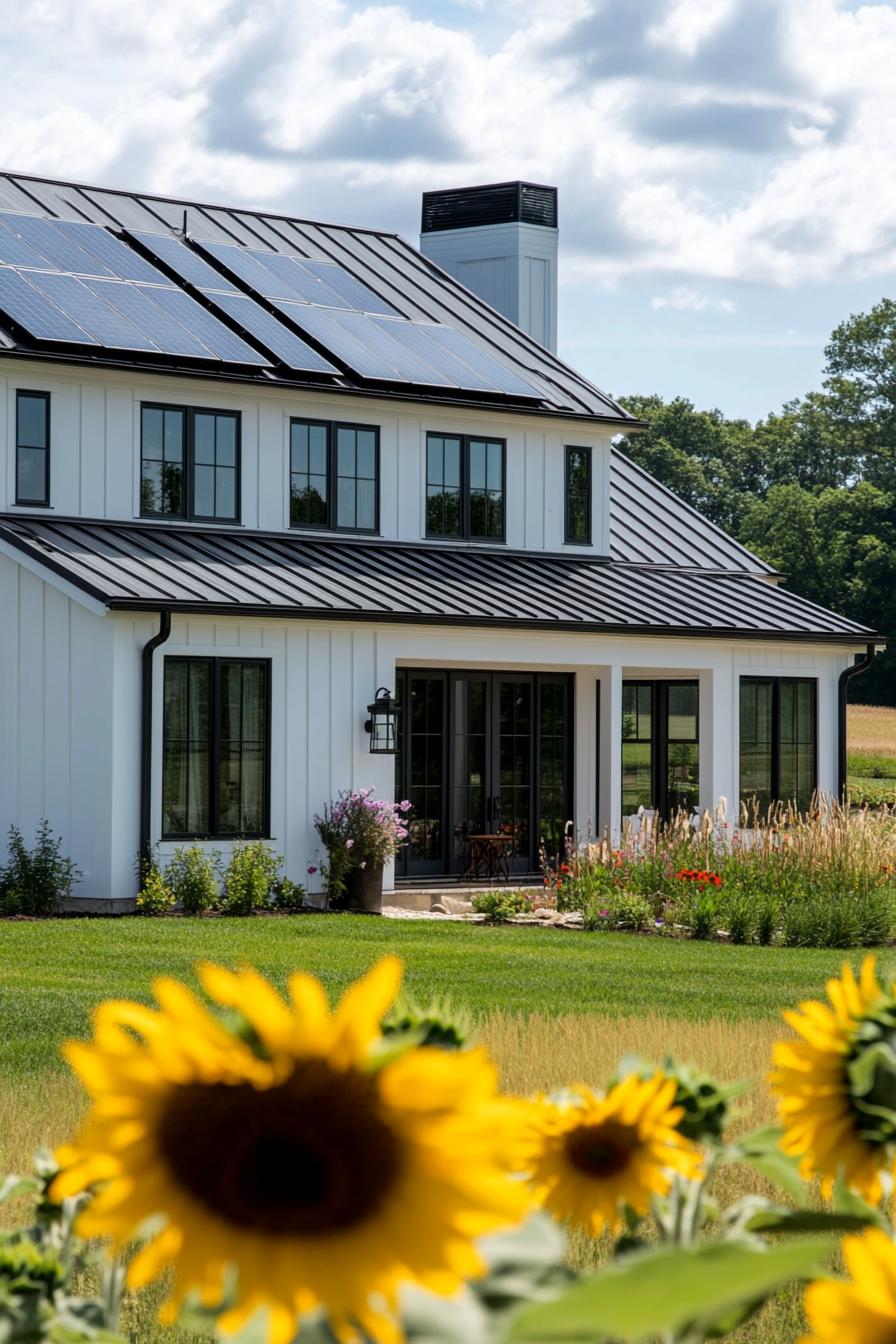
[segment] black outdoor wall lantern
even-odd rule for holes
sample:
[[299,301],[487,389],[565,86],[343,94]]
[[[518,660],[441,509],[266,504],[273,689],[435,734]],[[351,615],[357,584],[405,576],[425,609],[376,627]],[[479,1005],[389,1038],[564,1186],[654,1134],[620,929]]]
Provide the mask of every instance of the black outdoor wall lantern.
[[384,687],[377,689],[375,701],[367,707],[369,717],[365,723],[365,730],[370,736],[370,754],[397,754],[397,724],[400,708],[397,701],[392,695],[391,691]]

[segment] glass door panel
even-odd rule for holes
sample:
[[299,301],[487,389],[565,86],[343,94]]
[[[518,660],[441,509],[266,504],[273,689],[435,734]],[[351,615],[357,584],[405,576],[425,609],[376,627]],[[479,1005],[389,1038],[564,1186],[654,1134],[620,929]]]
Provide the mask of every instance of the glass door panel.
[[695,682],[669,684],[665,689],[667,697],[666,718],[667,740],[666,744],[667,784],[666,810],[670,816],[683,809],[689,814],[699,805],[699,685]]
[[624,682],[622,690],[622,805],[623,817],[637,813],[639,806],[649,810],[655,807],[654,773],[653,688],[652,683]]
[[432,674],[402,671],[397,678],[397,695],[401,709],[398,722],[398,752],[396,756],[396,800],[409,799],[413,806],[409,819],[409,841],[398,856],[397,871],[402,876],[437,874],[445,871],[445,834],[447,743],[447,676],[440,672]]
[[538,678],[538,789],[539,843],[543,844],[546,856],[553,865],[561,861],[564,854],[567,824],[572,819],[569,792],[570,739],[569,706],[569,677],[550,678]]
[[534,742],[533,727],[533,678],[498,678],[494,692],[497,735],[497,789],[493,799],[490,829],[514,837],[509,857],[512,870],[528,872],[532,870],[532,795]]
[[451,706],[452,721],[451,798],[451,826],[454,842],[453,869],[463,872],[468,861],[466,836],[484,834],[489,830],[490,768],[489,712],[490,686],[488,677],[463,674],[453,678]]

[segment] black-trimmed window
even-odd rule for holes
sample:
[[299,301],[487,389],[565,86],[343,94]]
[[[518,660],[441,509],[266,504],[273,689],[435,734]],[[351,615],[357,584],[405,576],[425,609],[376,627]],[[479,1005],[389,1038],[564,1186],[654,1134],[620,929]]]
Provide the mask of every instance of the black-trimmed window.
[[296,527],[319,527],[332,530],[377,533],[379,525],[379,429],[372,426],[293,419],[290,423],[290,524]]
[[164,660],[162,799],[162,835],[163,839],[260,837],[270,834],[270,660],[171,657]]
[[239,521],[240,475],[240,416],[238,412],[147,403],[141,404],[141,481],[140,516],[223,522]]
[[763,812],[774,803],[794,804],[801,810],[807,810],[817,787],[817,680],[813,678],[782,678],[742,677],[740,684],[740,802]]
[[698,681],[626,681],[622,688],[622,808],[624,817],[637,812],[638,808],[655,809],[662,817],[670,817],[680,810],[691,812],[699,803],[699,685]]
[[430,537],[503,541],[505,537],[505,441],[501,439],[428,433],[426,447],[426,535]]
[[565,450],[565,544],[591,545],[592,483],[592,449],[584,447],[567,446]]
[[45,392],[20,390],[16,393],[16,505],[49,506],[50,500],[50,394]]

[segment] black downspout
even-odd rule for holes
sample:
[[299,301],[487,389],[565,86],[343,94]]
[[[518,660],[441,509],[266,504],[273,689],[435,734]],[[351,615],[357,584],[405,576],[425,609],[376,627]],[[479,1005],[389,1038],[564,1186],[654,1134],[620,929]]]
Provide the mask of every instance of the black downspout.
[[838,680],[838,797],[841,802],[845,800],[847,784],[847,694],[848,684],[851,678],[867,670],[875,658],[875,644],[868,643],[865,654],[852,665],[842,671]]
[[153,656],[156,648],[168,640],[171,630],[171,611],[163,608],[160,612],[160,624],[158,633],[149,639],[143,647],[141,655],[141,705],[140,774],[139,861],[141,876],[151,861],[152,853],[151,830],[152,770],[153,675]]

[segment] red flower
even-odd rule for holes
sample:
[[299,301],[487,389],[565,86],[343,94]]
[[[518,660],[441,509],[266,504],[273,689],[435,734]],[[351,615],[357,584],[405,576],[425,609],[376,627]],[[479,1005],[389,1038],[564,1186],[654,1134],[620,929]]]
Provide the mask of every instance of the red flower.
[[571,868],[569,864],[564,863],[560,865],[560,872],[564,874],[568,874],[571,872]]

